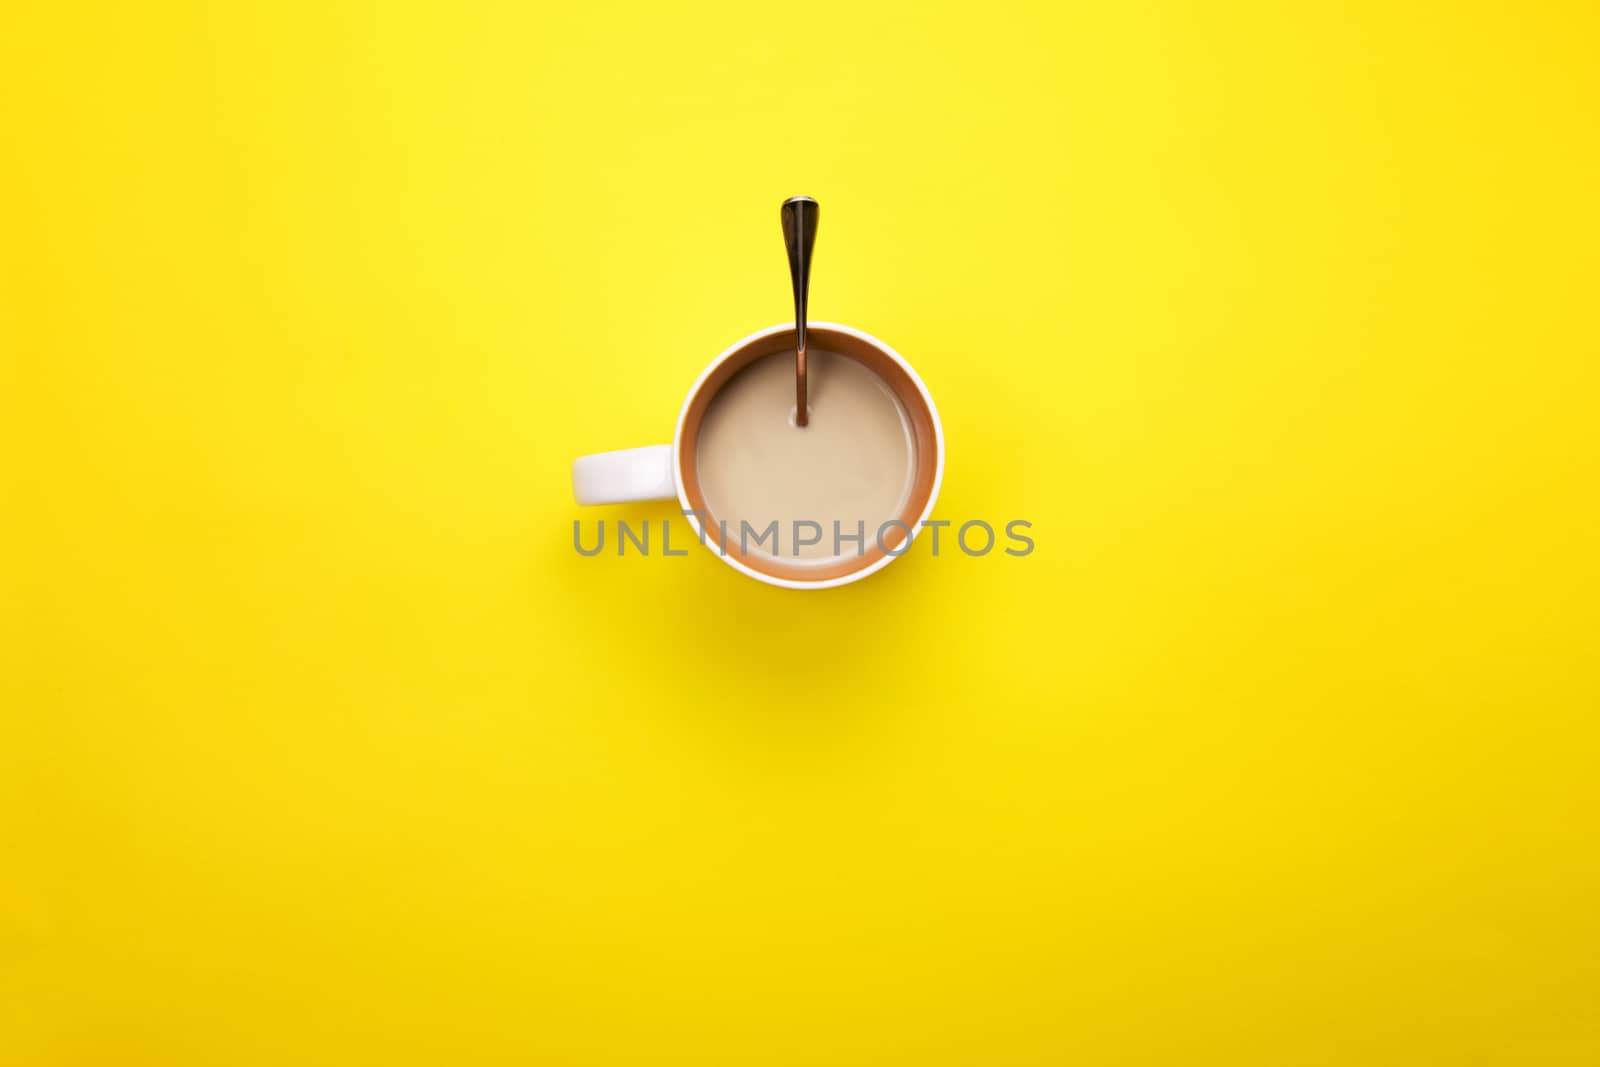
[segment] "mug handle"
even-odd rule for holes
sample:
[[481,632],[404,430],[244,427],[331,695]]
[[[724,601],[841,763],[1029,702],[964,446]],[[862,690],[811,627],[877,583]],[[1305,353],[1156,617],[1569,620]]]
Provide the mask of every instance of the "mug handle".
[[581,505],[595,505],[676,498],[677,494],[673,468],[672,445],[663,444],[587,455],[575,459],[572,466],[572,482],[575,501]]

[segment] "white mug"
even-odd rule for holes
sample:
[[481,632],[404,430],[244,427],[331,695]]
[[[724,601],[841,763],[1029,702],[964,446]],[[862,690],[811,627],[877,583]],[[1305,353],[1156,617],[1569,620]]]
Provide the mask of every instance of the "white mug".
[[847,326],[819,322],[807,324],[808,348],[836,352],[863,364],[889,386],[908,415],[914,438],[912,493],[888,536],[869,537],[873,544],[853,558],[842,558],[820,568],[747,553],[731,538],[717,538],[718,521],[701,492],[694,458],[702,418],[718,390],[738,371],[765,355],[794,349],[794,325],[777,325],[751,334],[725,349],[693,383],[680,411],[672,443],[586,455],[574,461],[572,469],[573,494],[580,505],[594,505],[677,498],[701,542],[739,572],[773,585],[793,589],[819,589],[845,585],[877,572],[903,554],[932,511],[942,482],[945,454],[943,432],[934,402],[919,376],[899,354],[878,339]]

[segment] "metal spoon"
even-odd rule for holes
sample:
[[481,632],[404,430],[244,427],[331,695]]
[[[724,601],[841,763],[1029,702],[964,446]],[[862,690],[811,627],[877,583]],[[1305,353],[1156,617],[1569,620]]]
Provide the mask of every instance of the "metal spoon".
[[784,201],[780,209],[781,223],[789,260],[795,308],[796,330],[796,424],[802,428],[808,424],[807,395],[807,305],[811,259],[818,224],[819,206],[815,198],[797,196]]

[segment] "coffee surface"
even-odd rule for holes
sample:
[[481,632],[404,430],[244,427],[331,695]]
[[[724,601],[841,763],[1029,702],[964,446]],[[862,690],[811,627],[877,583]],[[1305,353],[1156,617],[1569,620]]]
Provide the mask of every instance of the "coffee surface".
[[[832,351],[814,350],[808,353],[809,426],[796,427],[794,353],[782,352],[762,357],[733,376],[712,399],[699,432],[696,460],[699,481],[711,514],[712,540],[719,521],[726,520],[730,545],[739,546],[741,520],[755,530],[745,542],[747,552],[819,565],[871,549],[881,524],[900,517],[911,492],[915,456],[913,430],[903,406],[887,384],[862,364]],[[834,523],[848,538],[865,531],[865,549],[846,539],[835,552]],[[796,521],[813,522],[822,528],[816,544],[799,545],[817,534],[804,526],[796,537]],[[777,546],[770,537],[758,546],[754,538],[777,520]]]

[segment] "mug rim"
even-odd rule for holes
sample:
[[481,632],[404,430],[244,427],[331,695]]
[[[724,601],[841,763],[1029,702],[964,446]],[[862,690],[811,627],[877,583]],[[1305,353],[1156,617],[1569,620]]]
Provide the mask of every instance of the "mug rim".
[[[787,578],[756,569],[725,552],[716,552],[717,557],[741,573],[771,585],[795,589],[821,589],[845,585],[873,574],[906,553],[932,512],[942,485],[945,457],[944,435],[937,408],[927,387],[913,367],[891,346],[864,331],[842,324],[823,321],[807,321],[808,329],[826,330],[848,335],[872,347],[891,360],[905,372],[925,407],[932,426],[936,452],[931,486],[926,503],[898,553],[884,555],[866,566],[831,578],[810,581]],[[794,322],[785,322],[755,331],[728,346],[707,365],[688,390],[677,420],[672,445],[672,466],[674,485],[681,507],[702,545],[710,549],[707,533],[687,497],[683,465],[682,443],[689,413],[706,382],[720,366],[752,345],[772,336],[794,330]]]

